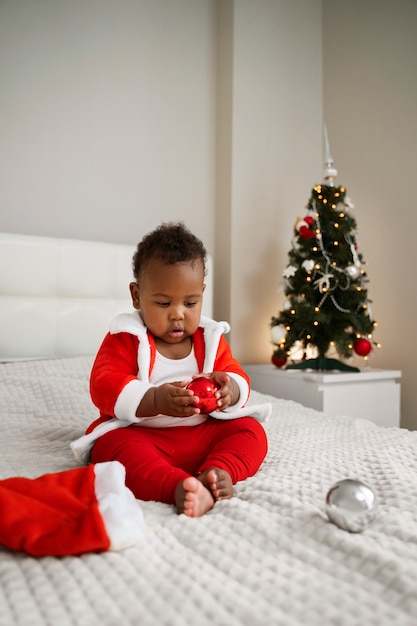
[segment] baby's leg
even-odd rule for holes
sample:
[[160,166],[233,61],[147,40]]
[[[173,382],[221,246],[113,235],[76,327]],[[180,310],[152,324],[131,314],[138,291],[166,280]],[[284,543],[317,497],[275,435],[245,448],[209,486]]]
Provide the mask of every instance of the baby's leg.
[[[179,483],[190,477],[190,473],[176,466],[164,451],[166,445],[164,433],[153,429],[134,427],[127,427],[114,430],[105,434],[97,440],[92,450],[91,459],[93,463],[116,460],[124,465],[126,472],[126,486],[132,491],[136,498],[144,500],[153,500],[170,504],[176,504],[176,490]],[[167,431],[172,429],[163,429]]]
[[232,498],[234,492],[232,479],[230,475],[226,470],[217,468],[209,468],[200,473],[197,477],[199,481],[201,481],[206,488],[209,489],[215,501]]
[[195,478],[190,476],[179,483],[176,490],[176,504],[178,513],[183,513],[188,516],[193,517],[198,517],[203,515],[214,506],[214,500],[212,495],[202,482]]
[[198,469],[197,475],[211,491],[215,499],[232,497],[234,484],[254,475],[259,468],[267,452],[268,444],[264,428],[257,421],[250,417],[245,417],[240,419],[225,421],[209,419],[201,425],[201,432],[211,447],[206,454],[205,460]]

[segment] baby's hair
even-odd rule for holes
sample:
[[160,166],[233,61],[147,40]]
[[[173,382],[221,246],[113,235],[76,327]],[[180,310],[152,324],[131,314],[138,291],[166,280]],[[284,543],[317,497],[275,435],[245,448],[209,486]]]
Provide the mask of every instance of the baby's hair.
[[182,222],[171,222],[167,223],[163,223],[154,230],[146,235],[138,244],[132,260],[132,266],[134,277],[137,279],[150,260],[155,259],[160,259],[165,263],[170,265],[178,263],[201,261],[205,275],[206,271],[205,267],[206,261],[206,250],[202,242],[192,233],[188,230]]

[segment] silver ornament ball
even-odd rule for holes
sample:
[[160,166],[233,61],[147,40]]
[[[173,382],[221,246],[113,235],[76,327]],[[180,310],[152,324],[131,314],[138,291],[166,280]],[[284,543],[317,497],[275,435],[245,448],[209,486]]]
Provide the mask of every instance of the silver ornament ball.
[[344,479],[336,483],[331,487],[326,496],[326,512],[330,520],[340,528],[353,533],[361,532],[367,528],[375,519],[377,510],[377,504],[375,495],[371,488],[359,480],[353,479]]

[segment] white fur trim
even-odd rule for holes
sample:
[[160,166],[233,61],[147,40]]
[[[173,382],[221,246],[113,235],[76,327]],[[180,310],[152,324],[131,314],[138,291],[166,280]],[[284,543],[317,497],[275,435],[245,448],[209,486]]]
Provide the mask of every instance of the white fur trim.
[[95,493],[106,530],[108,536],[110,540],[110,550],[122,550],[137,543],[144,535],[144,521],[141,507],[131,491],[125,486],[125,469],[122,464],[117,461],[94,464],[95,479]]
[[236,419],[249,416],[252,417],[258,421],[263,422],[268,420],[272,411],[272,405],[269,403],[263,403],[265,404],[252,405],[246,406],[239,409],[235,409],[229,412],[227,411],[215,411],[210,413],[210,416],[217,419],[226,420]]
[[146,335],[146,328],[138,311],[136,310],[131,313],[123,313],[118,315],[111,321],[110,326],[110,334],[116,334],[122,332],[126,332],[137,336]]
[[94,443],[100,436],[112,430],[129,425],[129,423],[123,422],[114,418],[100,424],[90,433],[82,436],[70,443],[70,447],[76,459],[83,464],[88,464],[90,461],[90,453]]
[[204,329],[204,334],[206,350],[205,359],[203,367],[203,372],[211,372],[213,371],[219,343],[221,335],[228,333],[230,330],[230,326],[226,321],[219,322],[209,319],[211,318],[202,317],[200,321],[200,326]]
[[124,386],[118,397],[114,407],[114,414],[118,419],[132,423],[138,423],[142,420],[136,416],[136,411],[145,394],[153,386],[146,381],[135,379],[133,379]]
[[239,398],[238,402],[234,405],[225,410],[225,412],[232,411],[245,405],[249,397],[250,389],[248,384],[245,378],[238,374],[231,372],[227,372],[228,376],[234,380],[237,384],[239,388]]
[[70,444],[71,449],[76,459],[83,464],[88,464],[92,447],[95,441],[101,436],[109,431],[128,426],[133,423],[138,424],[148,418],[138,418],[136,415],[137,408],[143,396],[152,385],[144,383],[138,380],[131,380],[123,389],[116,402],[114,410],[117,417],[101,423],[90,433],[82,436]]

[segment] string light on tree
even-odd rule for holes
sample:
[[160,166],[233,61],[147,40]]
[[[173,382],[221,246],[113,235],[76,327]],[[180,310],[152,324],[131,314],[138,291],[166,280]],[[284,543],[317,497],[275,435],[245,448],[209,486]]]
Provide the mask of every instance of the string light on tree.
[[[335,186],[335,179],[338,173],[335,169],[325,126],[324,132],[325,154],[324,183],[316,185],[312,190],[306,209],[306,214],[296,218],[291,248],[288,254],[288,263],[282,274],[282,283],[286,298],[282,310],[271,319],[270,339],[274,347],[272,360],[276,367],[326,369],[359,370],[343,362],[355,354],[367,360],[374,347],[381,346],[373,340],[373,333],[377,324],[372,318],[371,308],[367,287],[368,282],[364,260],[358,248],[356,221],[352,213],[354,207],[343,186]],[[337,353],[338,359],[328,357],[329,348]],[[294,356],[301,353],[301,359]]]

